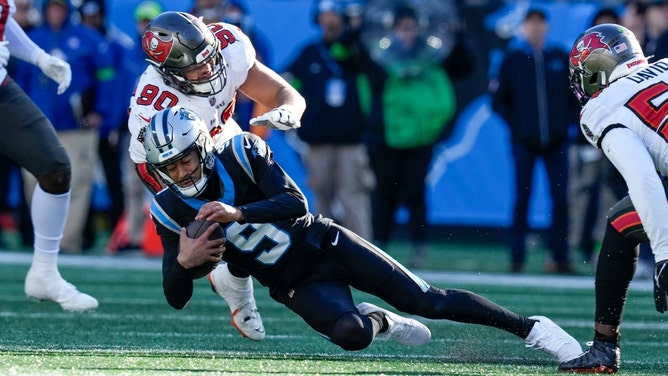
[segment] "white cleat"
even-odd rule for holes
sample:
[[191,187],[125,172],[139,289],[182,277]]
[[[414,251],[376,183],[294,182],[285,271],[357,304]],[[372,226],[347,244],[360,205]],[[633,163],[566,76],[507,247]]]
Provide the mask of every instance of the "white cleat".
[[530,319],[537,320],[526,339],[525,340],[525,346],[531,348],[542,350],[556,357],[559,363],[567,362],[577,357],[582,353],[582,349],[578,341],[547,317],[541,316],[531,316]]
[[230,308],[232,318],[231,323],[244,337],[254,341],[262,341],[266,335],[262,320],[256,305],[253,293],[253,286],[250,277],[246,278],[241,278],[235,277],[230,274],[226,264],[220,264],[206,277],[211,285],[213,290],[227,302]]
[[376,306],[370,303],[362,302],[357,307],[361,315],[367,315],[374,312],[380,312],[384,314],[389,325],[388,330],[382,333],[378,333],[377,337],[390,339],[402,344],[412,346],[416,346],[423,345],[429,342],[431,337],[431,331],[424,325],[416,320],[400,316],[394,313]]
[[98,301],[91,296],[81,292],[73,285],[62,278],[58,272],[40,273],[36,272],[34,268],[30,268],[25,280],[24,290],[28,298],[44,301],[52,301],[58,303],[65,311],[80,312],[93,311],[97,309],[98,305]]
[[231,324],[245,337],[254,341],[262,341],[265,337],[265,332],[262,320],[254,300],[252,300],[236,309],[231,313],[232,319]]

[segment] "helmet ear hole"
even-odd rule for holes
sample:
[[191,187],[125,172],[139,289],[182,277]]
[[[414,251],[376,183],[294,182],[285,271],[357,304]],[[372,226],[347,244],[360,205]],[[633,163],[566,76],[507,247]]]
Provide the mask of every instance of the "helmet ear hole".
[[588,81],[587,82],[588,85],[595,85],[600,84],[599,77],[600,77],[600,73],[598,72],[596,72],[591,75],[590,76]]

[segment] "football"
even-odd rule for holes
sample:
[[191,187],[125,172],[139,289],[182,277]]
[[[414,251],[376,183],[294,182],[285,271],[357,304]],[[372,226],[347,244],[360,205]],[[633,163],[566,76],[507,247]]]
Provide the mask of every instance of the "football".
[[[206,220],[194,220],[186,226],[186,233],[189,238],[198,238],[212,225],[217,222]],[[214,269],[217,263],[208,261],[203,264],[190,269],[195,279],[198,279],[206,276]],[[225,236],[223,228],[220,226],[209,236],[209,240],[219,239]]]

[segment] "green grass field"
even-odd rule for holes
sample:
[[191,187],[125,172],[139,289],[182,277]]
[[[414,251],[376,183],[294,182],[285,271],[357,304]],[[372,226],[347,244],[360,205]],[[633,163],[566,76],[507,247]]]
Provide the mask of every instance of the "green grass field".
[[[256,284],[256,297],[268,335],[264,341],[256,343],[242,338],[229,324],[229,312],[224,302],[211,291],[205,279],[197,281],[195,293],[189,304],[182,312],[169,308],[162,294],[159,260],[102,256],[61,256],[61,272],[69,280],[98,299],[101,305],[96,312],[83,314],[63,312],[56,303],[28,301],[23,292],[23,281],[31,254],[0,252],[0,375],[534,375],[557,374],[556,361],[542,352],[525,348],[522,340],[502,331],[485,327],[441,321],[423,320],[432,330],[433,339],[427,346],[405,347],[380,339],[364,351],[345,352],[320,337],[303,323],[300,318],[269,298],[266,291]],[[467,288],[521,313],[547,315],[584,343],[591,339],[593,331],[593,278],[587,266],[580,265],[582,276],[569,277],[540,274],[544,256],[541,252],[532,254],[527,274],[518,276],[505,275],[507,259],[503,248],[483,245],[434,245],[429,256],[430,270],[417,272],[435,286]],[[651,281],[634,281],[624,318],[621,375],[665,375],[667,371],[668,316],[658,314],[653,308]],[[387,306],[376,298],[358,293],[355,300]],[[406,249],[396,245],[393,255],[400,261],[407,259]]]

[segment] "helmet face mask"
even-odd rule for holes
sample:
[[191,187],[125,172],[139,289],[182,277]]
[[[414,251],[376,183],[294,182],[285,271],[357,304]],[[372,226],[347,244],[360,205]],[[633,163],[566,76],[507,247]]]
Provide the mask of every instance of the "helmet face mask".
[[631,73],[640,67],[647,65],[647,59],[645,58],[639,43],[631,31],[619,25],[613,24],[603,24],[592,27],[584,32],[576,39],[569,56],[570,83],[571,89],[583,106],[591,97],[614,81]]
[[[213,142],[203,121],[194,112],[178,106],[163,110],[155,114],[148,125],[144,140],[144,145],[147,155],[147,161],[149,165],[158,175],[165,185],[182,197],[187,198],[198,196],[206,187],[214,166]],[[174,176],[178,169],[178,163],[197,166],[183,177]]]
[[[226,63],[219,47],[220,43],[207,26],[199,19],[189,14],[181,12],[165,12],[152,19],[142,37],[142,47],[148,57],[148,61],[155,66],[164,78],[165,83],[188,95],[208,96],[220,93],[226,84]],[[209,66],[207,76],[193,80],[186,79],[187,73],[202,70],[205,65]]]

